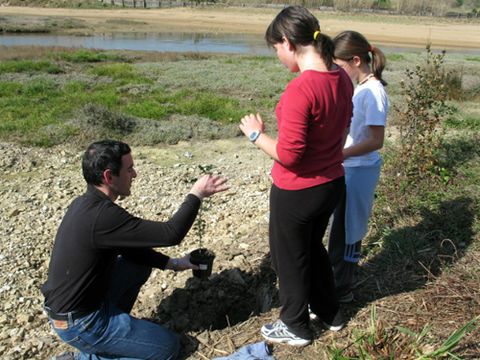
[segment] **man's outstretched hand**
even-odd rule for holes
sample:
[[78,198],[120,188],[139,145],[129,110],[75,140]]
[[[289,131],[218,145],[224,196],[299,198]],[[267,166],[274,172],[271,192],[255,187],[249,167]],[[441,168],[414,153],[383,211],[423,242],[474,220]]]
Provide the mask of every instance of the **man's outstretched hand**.
[[227,180],[226,178],[223,178],[218,175],[205,175],[196,181],[191,190],[190,193],[196,196],[201,200],[214,194],[229,189],[229,186],[225,184]]

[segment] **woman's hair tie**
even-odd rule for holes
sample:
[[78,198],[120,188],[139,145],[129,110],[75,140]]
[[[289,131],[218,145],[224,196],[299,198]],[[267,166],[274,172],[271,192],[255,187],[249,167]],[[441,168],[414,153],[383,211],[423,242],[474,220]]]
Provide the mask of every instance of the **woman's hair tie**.
[[316,30],[318,31],[315,31],[313,35],[313,39],[316,41],[318,38],[318,37],[320,34],[321,33],[320,30]]

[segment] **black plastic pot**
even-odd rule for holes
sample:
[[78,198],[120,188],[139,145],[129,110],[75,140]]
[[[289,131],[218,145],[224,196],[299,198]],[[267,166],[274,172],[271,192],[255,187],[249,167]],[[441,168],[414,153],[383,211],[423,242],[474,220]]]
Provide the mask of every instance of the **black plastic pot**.
[[206,279],[211,275],[213,266],[213,261],[215,257],[215,253],[205,248],[201,248],[195,250],[191,252],[190,257],[190,261],[191,263],[199,266],[200,270],[192,270],[194,276],[201,279]]

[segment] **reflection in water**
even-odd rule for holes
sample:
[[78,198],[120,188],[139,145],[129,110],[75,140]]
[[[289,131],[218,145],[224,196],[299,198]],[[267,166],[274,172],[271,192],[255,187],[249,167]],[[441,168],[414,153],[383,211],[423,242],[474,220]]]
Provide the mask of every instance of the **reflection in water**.
[[45,34],[0,35],[0,45],[12,46],[17,45],[58,46],[92,48],[110,50],[132,50],[174,52],[202,52],[225,53],[236,53],[262,55],[272,54],[261,35],[230,34],[200,33],[112,33],[90,36],[51,35]]

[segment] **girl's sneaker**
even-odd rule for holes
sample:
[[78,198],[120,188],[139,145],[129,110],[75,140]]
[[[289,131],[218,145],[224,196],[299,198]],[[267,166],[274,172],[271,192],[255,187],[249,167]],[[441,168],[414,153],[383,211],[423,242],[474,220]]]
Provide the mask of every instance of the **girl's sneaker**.
[[311,343],[311,340],[301,338],[289,331],[288,327],[280,320],[277,320],[276,322],[262,326],[261,331],[262,336],[268,341],[276,343],[285,343],[289,345],[296,346],[305,346]]
[[339,310],[335,316],[331,319],[327,320],[321,318],[311,311],[310,307],[308,308],[310,320],[314,321],[319,320],[320,320],[322,326],[332,331],[339,331],[345,326],[345,322],[341,311]]
[[321,319],[322,325],[326,328],[332,331],[339,331],[345,326],[345,322],[341,311],[339,310],[336,314],[332,319],[324,320],[326,319]]

